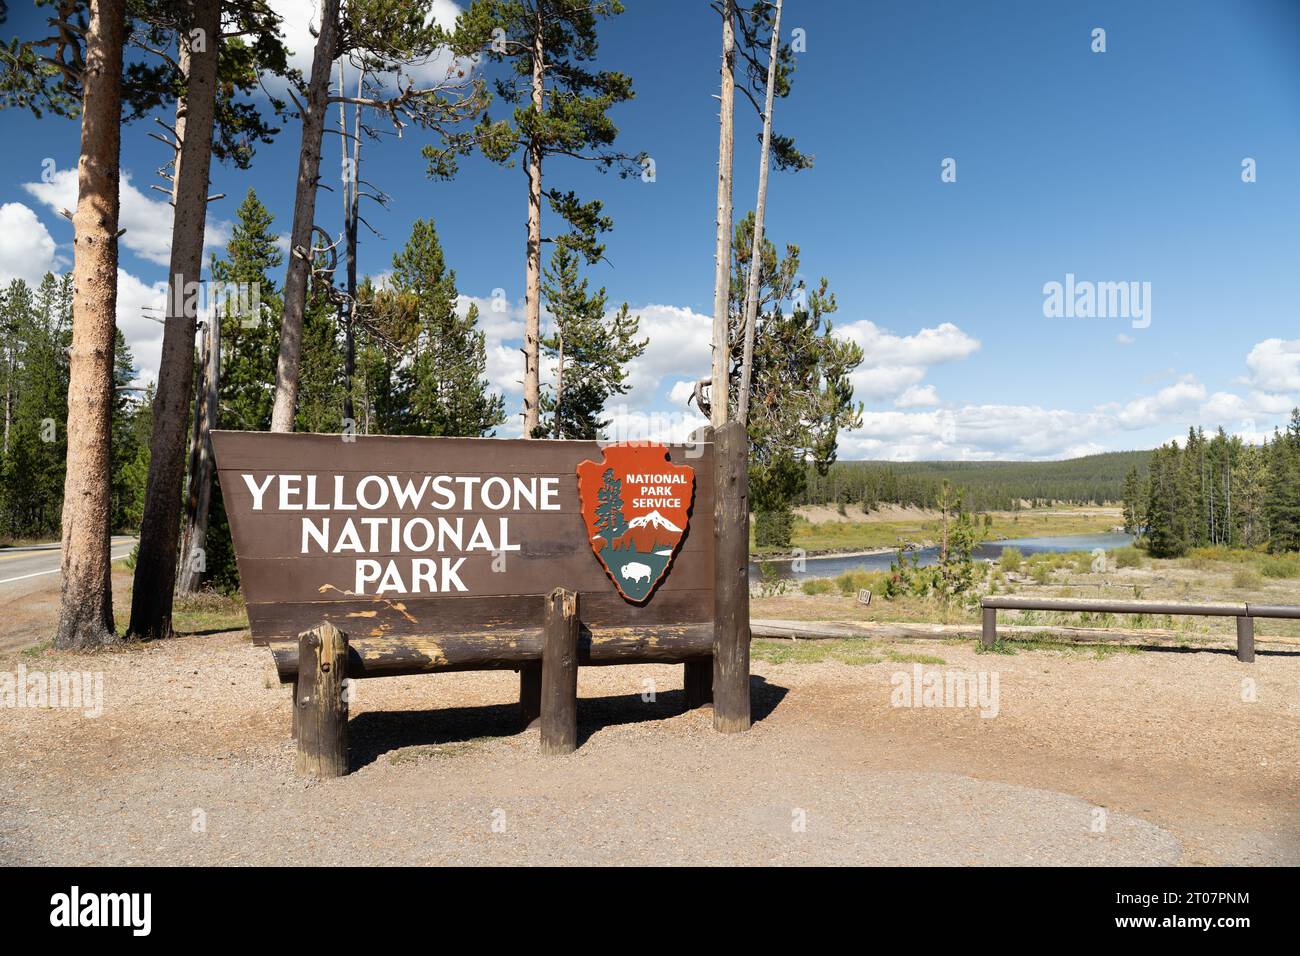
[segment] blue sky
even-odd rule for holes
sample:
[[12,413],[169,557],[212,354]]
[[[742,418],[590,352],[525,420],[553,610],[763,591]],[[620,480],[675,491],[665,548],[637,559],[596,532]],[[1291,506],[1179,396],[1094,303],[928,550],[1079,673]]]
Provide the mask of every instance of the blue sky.
[[[1226,2],[787,2],[784,25],[806,31],[791,97],[776,104],[776,126],[817,157],[814,169],[771,178],[768,237],[801,246],[803,275],[828,277],[839,303],[835,329],[863,344],[868,356],[854,383],[866,406],[863,427],[842,439],[841,458],[1040,458],[1155,445],[1197,423],[1255,437],[1271,430],[1300,398],[1300,327],[1294,283],[1300,272],[1300,3],[1289,0]],[[602,27],[601,65],[633,76],[637,98],[616,111],[623,147],[655,159],[655,182],[604,177],[578,161],[555,159],[546,170],[547,183],[604,200],[615,222],[605,263],[590,278],[639,313],[651,347],[633,370],[633,391],[614,413],[620,436],[681,433],[696,421],[680,400],[687,382],[706,373],[712,289],[719,29],[704,0],[627,0],[627,13]],[[367,150],[362,173],[395,198],[391,209],[366,214],[385,239],[364,238],[361,271],[380,275],[416,217],[434,217],[463,295],[482,302],[493,381],[519,409],[525,175],[471,157],[451,183],[426,179],[418,131]],[[69,263],[71,226],[56,213],[69,199],[79,131],[73,121],[0,113],[8,148],[0,157],[0,280]],[[119,317],[148,379],[156,367],[160,327],[139,317],[165,280],[169,217],[154,171],[166,158],[143,120],[124,131],[124,237]],[[250,171],[214,168],[211,243],[219,248],[242,194],[254,187],[287,233],[299,135],[290,123],[275,144],[261,147]],[[1129,318],[1046,318],[1044,285],[1077,281],[1150,283],[1149,326],[1136,329]],[[738,107],[735,201],[738,215],[752,206],[757,174],[757,119],[743,100]],[[308,0],[272,0],[303,63]],[[338,192],[321,192],[316,221],[333,233],[340,225]],[[38,28],[37,13],[15,2],[5,32],[28,34]],[[324,176],[338,176],[338,137],[326,137]],[[46,158],[65,173],[53,185],[40,182]],[[508,312],[488,308],[494,289],[505,290]],[[956,182],[939,178],[944,159],[956,160]],[[1092,52],[1094,28],[1105,29],[1106,52]],[[1241,181],[1245,158],[1255,161],[1256,182]]]

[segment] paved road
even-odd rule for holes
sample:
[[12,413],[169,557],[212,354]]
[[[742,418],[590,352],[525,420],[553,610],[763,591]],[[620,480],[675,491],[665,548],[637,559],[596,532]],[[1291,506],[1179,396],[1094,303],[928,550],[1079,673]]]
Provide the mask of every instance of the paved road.
[[[61,559],[61,546],[57,543],[27,547],[0,549],[0,593],[8,593],[19,587],[21,582],[46,576],[53,576],[59,574]],[[111,556],[115,560],[128,557],[136,540],[128,536],[116,536],[111,539]]]

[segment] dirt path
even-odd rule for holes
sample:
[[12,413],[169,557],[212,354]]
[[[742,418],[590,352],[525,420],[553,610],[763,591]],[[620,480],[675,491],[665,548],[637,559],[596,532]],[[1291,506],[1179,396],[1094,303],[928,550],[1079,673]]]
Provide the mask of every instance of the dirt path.
[[[0,757],[8,785],[0,791],[0,863],[847,863],[1300,864],[1300,750],[1300,657],[1262,654],[1253,668],[1217,652],[1120,654],[1106,659],[1049,651],[977,656],[970,647],[934,642],[897,644],[898,651],[944,658],[921,672],[968,671],[999,675],[997,717],[983,718],[969,709],[897,708],[889,703],[897,673],[912,676],[912,664],[754,664],[757,724],[748,735],[715,735],[708,710],[683,713],[679,667],[593,667],[580,672],[580,749],[570,758],[542,759],[533,734],[514,732],[516,677],[508,672],[360,681],[351,726],[354,772],[342,780],[312,785],[294,777],[287,690],[267,681],[268,653],[225,634],[95,655],[0,655],[0,672],[70,669],[103,671],[104,715],[91,719],[65,709],[0,709]],[[1255,702],[1243,702],[1242,679],[1255,680]]]

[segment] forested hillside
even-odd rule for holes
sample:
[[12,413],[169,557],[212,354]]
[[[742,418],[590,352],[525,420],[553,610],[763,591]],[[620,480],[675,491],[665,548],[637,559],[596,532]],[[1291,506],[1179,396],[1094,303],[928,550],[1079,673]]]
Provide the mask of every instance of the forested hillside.
[[851,461],[834,463],[824,477],[809,467],[806,492],[799,504],[862,504],[868,511],[883,503],[932,508],[936,504],[943,481],[963,491],[964,507],[977,511],[1011,509],[1023,501],[1041,504],[1060,502],[1100,504],[1122,500],[1126,475],[1134,468],[1145,474],[1150,459],[1151,451],[1130,451],[1094,455],[1061,461],[989,462],[931,461],[913,462]]

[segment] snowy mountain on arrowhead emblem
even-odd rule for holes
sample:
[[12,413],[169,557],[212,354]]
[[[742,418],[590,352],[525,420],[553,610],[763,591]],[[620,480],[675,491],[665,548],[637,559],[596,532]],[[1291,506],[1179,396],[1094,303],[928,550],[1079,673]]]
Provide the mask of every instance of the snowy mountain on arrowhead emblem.
[[656,510],[648,514],[631,519],[628,523],[629,528],[647,527],[658,528],[665,528],[672,532],[679,533],[683,530],[664,517]]
[[686,534],[694,490],[694,471],[688,466],[669,463],[667,450],[663,445],[639,444],[606,446],[603,462],[583,461],[577,467],[582,508],[592,549],[620,594],[636,603],[647,601],[668,570],[678,546]]

